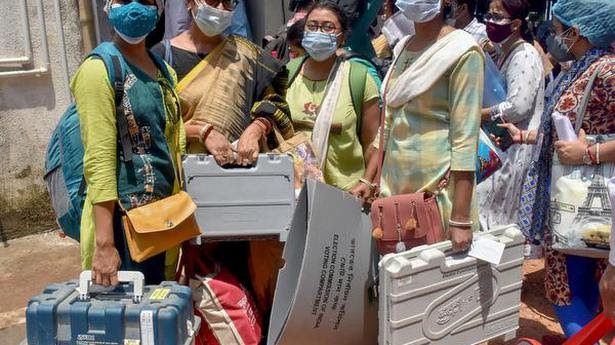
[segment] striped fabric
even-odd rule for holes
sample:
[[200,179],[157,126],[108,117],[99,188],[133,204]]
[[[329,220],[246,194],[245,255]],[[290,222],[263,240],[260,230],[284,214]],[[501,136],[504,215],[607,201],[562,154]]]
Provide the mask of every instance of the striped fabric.
[[[270,57],[266,57],[261,49],[245,39],[235,36],[229,36],[201,62],[181,80],[177,87],[184,120],[187,125],[194,124],[198,125],[211,124],[232,142],[238,140],[250,123],[257,117],[265,117],[272,120],[285,138],[289,138],[294,134],[289,115],[289,109],[284,99],[287,81],[282,67]],[[192,153],[205,152],[201,143],[190,143],[188,151]]]
[[209,345],[258,345],[262,337],[260,322],[260,317],[256,309],[254,301],[247,291],[233,275],[226,268],[216,265],[214,272],[203,277],[197,275],[195,279],[190,279],[190,286],[193,292],[193,298],[197,312],[205,321],[197,337],[197,343]]

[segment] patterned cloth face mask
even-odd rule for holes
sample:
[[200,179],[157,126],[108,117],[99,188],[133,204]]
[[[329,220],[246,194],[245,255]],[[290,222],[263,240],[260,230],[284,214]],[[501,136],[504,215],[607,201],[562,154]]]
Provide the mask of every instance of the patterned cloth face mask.
[[109,19],[114,29],[123,40],[130,44],[137,44],[143,41],[147,36],[155,27],[158,20],[158,8],[154,5],[145,5],[134,1],[127,4],[111,4],[109,12]]

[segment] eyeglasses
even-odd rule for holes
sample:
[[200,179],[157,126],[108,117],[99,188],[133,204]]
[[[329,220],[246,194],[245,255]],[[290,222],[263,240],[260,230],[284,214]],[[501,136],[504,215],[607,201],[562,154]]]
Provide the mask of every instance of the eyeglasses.
[[506,20],[510,20],[513,18],[503,16],[496,13],[487,13],[484,18],[485,18],[486,21],[496,22],[501,22]]
[[237,0],[200,0],[203,1],[208,5],[212,7],[216,8],[222,3],[224,9],[228,11],[230,11],[234,10],[237,4]]
[[320,24],[316,21],[308,21],[304,27],[308,30],[306,31],[314,32],[319,30],[325,33],[333,33],[338,30],[337,29],[336,25],[332,22],[324,22]]

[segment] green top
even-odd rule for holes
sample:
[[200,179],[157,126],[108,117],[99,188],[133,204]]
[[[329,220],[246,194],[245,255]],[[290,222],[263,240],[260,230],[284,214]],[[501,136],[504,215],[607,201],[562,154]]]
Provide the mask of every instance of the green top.
[[[359,178],[363,176],[365,165],[363,150],[357,130],[357,124],[362,114],[357,115],[354,109],[349,85],[349,67],[343,71],[342,86],[335,113],[332,121],[333,125],[341,125],[341,133],[330,133],[327,157],[323,171],[326,183],[337,187],[343,190],[349,190],[358,183]],[[313,130],[303,124],[314,124],[325,94],[326,80],[316,81],[311,80],[301,74],[299,74],[288,88],[287,99],[291,112],[291,116],[297,132],[303,131],[311,136]],[[373,78],[365,78],[365,84],[363,100],[364,104],[379,97],[379,93]]]
[[[416,192],[420,190],[436,192],[439,183],[448,171],[475,171],[478,144],[484,73],[484,57],[477,51],[472,50],[468,52],[455,64],[428,90],[400,108],[388,108],[386,113],[385,146],[386,153],[381,180],[381,196],[389,196]],[[438,199],[444,223],[447,227],[452,209],[453,187],[456,182],[451,179],[447,187],[439,194]],[[390,85],[394,86],[400,74],[424,52],[411,52],[405,49],[401,54],[392,75]],[[477,204],[473,202],[471,211],[473,224],[478,224],[478,213]],[[373,143],[378,146],[378,135]]]
[[[104,63],[98,59],[87,59],[72,78],[71,88],[79,116],[81,133],[85,150],[84,161],[84,175],[88,185],[87,196],[84,206],[81,224],[81,251],[82,265],[84,269],[90,268],[95,244],[95,231],[93,209],[93,205],[102,202],[119,200],[118,193],[118,178],[117,135],[114,92],[110,84]],[[171,101],[169,92],[165,92],[162,87],[158,86],[165,98],[166,125],[164,129],[170,155],[176,164],[176,152],[181,147],[185,147],[185,132],[181,118],[175,125],[170,119],[177,118],[180,114],[168,114],[176,109],[168,105]],[[173,186],[173,193],[179,192],[179,184],[176,179]],[[164,77],[160,71],[156,79],[160,82],[164,81]],[[131,79],[129,75],[124,88],[129,89]],[[180,133],[179,144],[174,134],[177,129]]]

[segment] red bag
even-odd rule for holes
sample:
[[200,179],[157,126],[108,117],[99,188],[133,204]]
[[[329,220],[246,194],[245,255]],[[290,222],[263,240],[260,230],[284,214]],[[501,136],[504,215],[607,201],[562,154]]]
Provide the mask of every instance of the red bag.
[[435,194],[421,193],[416,193],[399,195],[377,199],[373,203],[371,209],[371,216],[374,229],[374,235],[377,239],[378,252],[383,255],[390,253],[401,252],[423,244],[432,244],[446,240]]
[[[258,345],[262,336],[262,322],[250,292],[244,288],[237,278],[226,268],[218,264],[208,265],[200,254],[198,247],[190,246],[185,246],[180,267],[180,273],[183,268],[192,290],[195,312],[202,320],[202,325],[196,338],[195,344],[200,345]],[[199,275],[193,268],[198,266]]]

